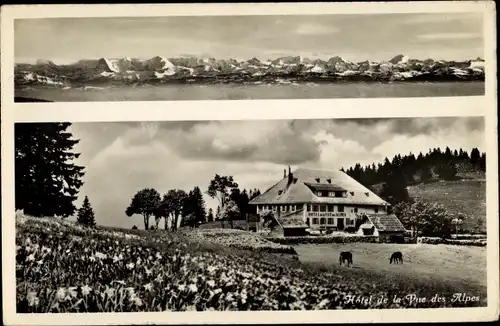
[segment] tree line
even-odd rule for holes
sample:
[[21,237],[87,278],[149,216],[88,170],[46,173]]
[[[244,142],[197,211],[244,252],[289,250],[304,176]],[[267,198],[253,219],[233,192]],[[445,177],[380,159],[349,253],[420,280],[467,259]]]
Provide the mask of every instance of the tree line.
[[439,148],[430,149],[426,154],[420,153],[416,156],[412,153],[402,156],[400,154],[396,155],[390,160],[386,157],[383,163],[373,163],[364,167],[358,163],[346,170],[340,169],[357,181],[369,188],[380,183],[382,187],[380,194],[383,198],[392,204],[396,204],[409,198],[406,189],[408,185],[424,182],[428,182],[434,179],[453,180],[457,177],[459,165],[467,166],[474,170],[486,172],[486,153],[481,153],[478,148],[473,148],[470,153],[461,149],[451,150],[448,146],[444,151]]
[[[261,194],[258,189],[252,189],[248,191],[246,189],[240,190],[238,185],[234,180],[233,176],[221,176],[216,173],[208,186],[206,193],[210,197],[218,200],[217,212],[214,214],[211,208],[207,212],[205,202],[200,188],[196,186],[187,193],[181,189],[172,189],[162,196],[157,190],[150,188],[146,188],[139,191],[133,196],[130,203],[125,212],[129,217],[135,214],[142,215],[145,229],[158,229],[160,221],[164,220],[165,229],[169,229],[174,231],[183,226],[196,227],[203,223],[212,222],[216,220],[227,220],[232,224],[234,220],[245,219],[251,209],[249,203],[254,198]],[[156,226],[149,226],[150,217],[154,217]]]

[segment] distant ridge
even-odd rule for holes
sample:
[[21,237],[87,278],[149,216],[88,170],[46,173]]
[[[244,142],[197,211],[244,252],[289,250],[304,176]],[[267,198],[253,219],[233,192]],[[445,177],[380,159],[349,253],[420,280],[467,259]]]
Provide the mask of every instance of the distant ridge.
[[132,58],[114,58],[84,59],[72,64],[58,65],[49,60],[38,60],[36,64],[15,63],[15,86],[42,85],[57,87],[81,87],[99,84],[162,83],[242,83],[257,82],[268,83],[297,82],[355,82],[432,81],[484,81],[484,60],[480,58],[463,61],[453,61],[435,60],[430,58],[423,60],[410,58],[401,53],[386,61],[376,62],[367,60],[355,63],[336,55],[326,60],[320,59],[313,60],[299,56],[286,56],[264,61],[255,57],[241,61],[234,59],[217,59],[210,57],[187,56],[172,58],[157,56],[144,60]]
[[18,102],[54,102],[52,101],[41,99],[34,98],[22,97],[14,97],[14,101],[15,103]]

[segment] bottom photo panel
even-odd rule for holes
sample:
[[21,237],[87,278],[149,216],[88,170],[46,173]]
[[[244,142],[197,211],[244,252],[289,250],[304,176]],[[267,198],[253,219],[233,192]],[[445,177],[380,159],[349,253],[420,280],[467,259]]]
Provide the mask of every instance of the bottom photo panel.
[[436,117],[430,118],[385,118],[285,120],[89,122],[15,123],[16,313],[77,313],[82,312],[302,310],[487,307],[486,164],[485,122],[483,117]]

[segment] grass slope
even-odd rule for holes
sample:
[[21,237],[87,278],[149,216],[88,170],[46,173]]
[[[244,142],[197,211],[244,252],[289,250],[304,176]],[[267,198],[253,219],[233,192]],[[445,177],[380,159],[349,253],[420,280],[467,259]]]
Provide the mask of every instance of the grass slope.
[[411,197],[419,197],[429,201],[436,202],[442,205],[451,213],[462,213],[469,217],[464,222],[463,229],[474,229],[479,218],[483,221],[483,228],[486,224],[486,182],[482,180],[474,180],[464,179],[455,181],[439,181],[430,183],[420,184],[413,186],[409,186],[408,190]]

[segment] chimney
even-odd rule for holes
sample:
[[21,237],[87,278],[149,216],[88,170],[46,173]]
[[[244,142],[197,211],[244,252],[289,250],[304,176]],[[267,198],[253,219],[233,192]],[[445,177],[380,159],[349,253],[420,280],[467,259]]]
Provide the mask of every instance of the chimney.
[[284,178],[288,177],[287,176],[286,173],[286,169],[284,169]]
[[293,181],[293,174],[292,174],[290,166],[288,166],[288,172],[289,170],[288,177],[288,185],[290,185]]

